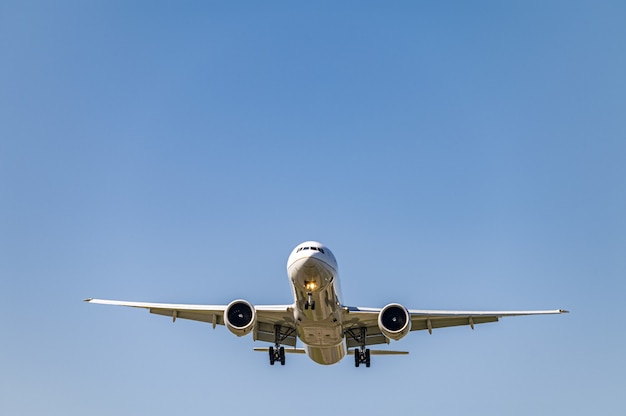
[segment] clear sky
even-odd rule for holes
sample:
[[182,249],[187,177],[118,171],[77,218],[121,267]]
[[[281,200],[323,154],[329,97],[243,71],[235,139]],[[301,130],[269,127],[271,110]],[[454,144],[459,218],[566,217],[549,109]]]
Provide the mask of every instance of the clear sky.
[[[48,2],[7,0],[0,2],[0,366],[0,413],[4,415],[221,414],[292,413],[462,415],[624,415],[626,411],[625,306],[626,282],[626,4],[622,1],[313,1],[62,1]],[[374,307],[397,301],[411,308],[470,309],[571,309],[570,315],[510,318],[494,324],[413,333],[391,347],[412,352],[407,357],[376,357],[370,369],[355,368],[350,358],[330,367],[318,366],[303,356],[288,356],[287,366],[270,367],[264,354],[252,352],[254,341],[202,323],[171,320],[139,310],[84,304],[84,297],[145,301],[216,304],[242,297],[257,305],[291,302],[285,264],[292,247],[311,238],[327,244],[338,258],[345,304]]]

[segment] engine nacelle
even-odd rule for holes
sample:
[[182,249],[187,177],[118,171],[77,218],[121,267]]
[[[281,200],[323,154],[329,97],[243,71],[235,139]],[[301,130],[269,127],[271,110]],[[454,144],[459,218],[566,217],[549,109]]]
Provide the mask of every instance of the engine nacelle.
[[226,327],[234,334],[238,336],[243,336],[249,333],[253,329],[256,324],[256,312],[254,306],[245,300],[233,300],[226,308],[224,315],[224,322]]
[[399,304],[392,303],[385,306],[379,314],[378,323],[379,328],[384,336],[393,340],[399,340],[408,334],[411,328],[411,323],[410,314],[406,308]]

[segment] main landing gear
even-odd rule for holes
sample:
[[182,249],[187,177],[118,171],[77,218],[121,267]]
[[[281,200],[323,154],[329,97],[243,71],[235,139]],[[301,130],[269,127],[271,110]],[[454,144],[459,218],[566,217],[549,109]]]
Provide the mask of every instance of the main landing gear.
[[304,309],[307,310],[309,309],[314,310],[315,308],[315,301],[312,300],[312,294],[313,293],[309,292],[306,294],[308,295],[308,299],[305,303],[304,305]]
[[355,367],[359,367],[360,364],[364,363],[368,369],[370,366],[370,349],[362,348],[359,349],[354,351],[355,361]]
[[270,347],[269,350],[269,354],[270,364],[274,366],[274,363],[278,361],[281,365],[285,365],[285,354],[284,347],[280,346],[282,347]]
[[361,327],[358,335],[352,330],[348,330],[346,333],[356,341],[361,344],[359,348],[354,350],[355,367],[359,367],[361,363],[365,365],[368,369],[371,363],[370,356],[370,350],[366,348],[366,327]]
[[281,365],[285,365],[285,349],[281,345],[281,343],[295,332],[295,328],[285,328],[286,332],[282,332],[281,329],[282,329],[281,325],[274,325],[275,346],[269,348],[269,355],[270,365],[274,365],[276,362],[280,362]]

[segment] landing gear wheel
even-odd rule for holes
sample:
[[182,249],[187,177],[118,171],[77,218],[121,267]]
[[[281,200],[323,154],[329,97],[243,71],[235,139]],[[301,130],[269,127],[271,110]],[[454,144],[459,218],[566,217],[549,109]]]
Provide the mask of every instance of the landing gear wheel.
[[291,337],[295,338],[296,328],[282,327],[277,323],[274,327],[274,345],[268,348],[270,363],[272,366],[277,362],[284,366],[285,364],[285,348],[281,345],[283,342]]
[[361,327],[359,328],[349,329],[344,333],[357,343],[360,344],[360,347],[353,350],[355,361],[355,367],[359,367],[361,363],[366,365],[366,367],[370,367],[371,361],[370,357],[371,355],[370,350],[366,348],[367,342],[367,327]]
[[284,347],[269,347],[269,355],[270,365],[274,365],[276,361],[277,362],[280,362],[281,365],[285,365],[285,352]]
[[355,367],[359,367],[361,363],[362,364],[365,364],[367,368],[369,368],[371,363],[370,356],[370,350],[368,349],[355,349],[354,351],[355,363]]

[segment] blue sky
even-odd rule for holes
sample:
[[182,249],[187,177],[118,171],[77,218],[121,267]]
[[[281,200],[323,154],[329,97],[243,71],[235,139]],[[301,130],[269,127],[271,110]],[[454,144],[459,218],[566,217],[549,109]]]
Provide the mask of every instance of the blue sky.
[[[624,317],[626,253],[626,53],[625,4],[619,1],[485,2],[163,2],[4,2],[0,6],[0,299],[4,316],[0,328],[0,414],[195,414],[279,410],[311,415],[321,412],[411,412],[434,415],[625,414]],[[252,352],[253,341],[200,323],[169,320],[137,310],[84,304],[82,298],[223,304],[240,297],[257,304],[291,301],[284,263],[294,245],[311,238],[327,243],[339,260],[345,304],[375,307],[398,301],[412,308],[485,309],[570,308],[570,315],[505,319],[496,324],[413,333],[392,347],[411,351],[408,357],[377,357],[370,369],[355,369],[350,359],[326,368],[301,356],[289,356],[286,367],[270,367],[264,355]]]

